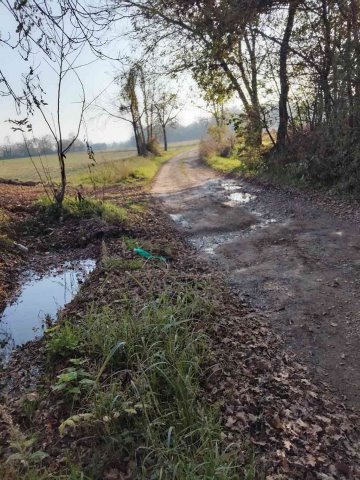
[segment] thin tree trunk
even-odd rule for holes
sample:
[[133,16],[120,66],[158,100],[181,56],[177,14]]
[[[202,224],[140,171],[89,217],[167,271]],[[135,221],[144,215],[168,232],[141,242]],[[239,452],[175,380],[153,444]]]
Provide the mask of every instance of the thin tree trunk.
[[163,125],[163,130],[164,146],[164,151],[168,151],[168,142],[167,137],[166,126]]
[[279,101],[279,123],[277,135],[277,149],[282,150],[285,146],[288,133],[288,121],[289,117],[287,108],[289,92],[289,83],[287,71],[287,62],[289,51],[289,43],[293,28],[295,16],[298,4],[292,2],[289,6],[287,21],[286,26],[280,48],[279,63],[280,96]]

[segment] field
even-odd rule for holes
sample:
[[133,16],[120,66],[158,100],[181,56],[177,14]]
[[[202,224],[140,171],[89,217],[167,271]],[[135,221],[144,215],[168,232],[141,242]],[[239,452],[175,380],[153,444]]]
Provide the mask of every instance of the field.
[[[96,165],[89,170],[91,163],[86,152],[69,153],[66,158],[67,175],[69,184],[93,184],[100,185],[112,183],[116,183],[126,178],[141,179],[151,179],[156,173],[160,165],[165,161],[178,152],[196,146],[198,141],[193,142],[178,142],[170,145],[169,152],[163,153],[161,157],[146,158],[138,157],[135,150],[108,151],[95,152]],[[59,169],[56,155],[43,155],[45,156],[33,158],[36,168],[30,158],[20,158],[0,160],[0,178],[7,179],[14,179],[22,181],[39,181],[39,176],[35,168],[45,177],[44,173],[44,167],[54,181],[59,180]]]
[[[0,160],[0,178],[11,179],[15,179],[23,181],[38,181],[39,177],[30,158],[18,158],[14,159]],[[89,159],[86,152],[77,152],[67,154],[66,162],[69,181],[82,174],[88,171]],[[135,149],[127,151],[108,151],[96,153],[96,160],[99,165],[103,165],[122,160],[136,157]],[[40,158],[35,156],[33,160],[40,172],[42,172],[41,162],[55,180],[59,179],[59,169],[56,155],[45,155]]]

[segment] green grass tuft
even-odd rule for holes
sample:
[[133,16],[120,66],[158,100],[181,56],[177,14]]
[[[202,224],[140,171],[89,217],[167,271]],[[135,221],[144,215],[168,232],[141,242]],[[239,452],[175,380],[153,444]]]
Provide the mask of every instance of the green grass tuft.
[[[217,409],[204,403],[201,386],[204,362],[209,356],[207,338],[203,333],[192,328],[197,318],[205,318],[211,314],[211,309],[200,296],[195,287],[184,286],[176,293],[172,290],[157,294],[150,291],[146,302],[125,295],[118,300],[116,309],[109,307],[91,308],[86,316],[72,327],[72,336],[79,340],[77,351],[82,358],[91,359],[97,384],[81,401],[82,408],[61,425],[64,434],[77,427],[76,423],[96,432],[97,437],[95,457],[101,456],[101,460],[87,466],[84,473],[101,476],[102,467],[123,456],[133,458],[133,478],[229,480],[239,478],[233,454],[225,450],[221,440],[221,428]],[[61,335],[61,329],[69,329],[69,323],[65,323],[56,335]],[[70,336],[68,331],[62,338]],[[70,348],[69,359],[73,353]]]
[[124,259],[119,257],[113,256],[106,256],[102,261],[102,265],[104,269],[108,271],[117,270],[123,270],[127,271],[138,270],[144,267],[144,259]]
[[[62,213],[65,218],[90,218],[99,217],[110,223],[114,223],[121,222],[127,219],[127,213],[126,209],[117,206],[109,202],[92,199],[85,199],[81,201],[69,198],[65,198],[62,207]],[[40,209],[45,216],[52,218],[58,218],[60,214],[59,206],[55,203],[46,198],[44,198],[38,202]]]
[[231,157],[229,158],[225,158],[218,155],[214,155],[207,159],[206,162],[209,166],[215,170],[219,171],[222,173],[229,173],[235,170],[241,169],[242,163],[239,159]]

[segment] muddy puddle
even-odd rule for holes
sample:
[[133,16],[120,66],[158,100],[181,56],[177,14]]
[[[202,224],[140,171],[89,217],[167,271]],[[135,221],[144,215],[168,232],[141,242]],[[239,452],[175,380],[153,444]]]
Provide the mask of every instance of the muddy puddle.
[[31,340],[42,335],[45,329],[56,320],[58,311],[72,300],[89,273],[95,269],[96,264],[95,260],[88,259],[63,263],[61,266],[49,270],[45,275],[40,275],[30,270],[24,275],[24,279],[17,298],[7,306],[0,316],[0,361],[7,360],[14,348],[22,345]]
[[[241,237],[249,236],[258,231],[269,227],[271,224],[279,222],[279,219],[273,218],[272,213],[262,206],[261,197],[261,192],[255,187],[242,183],[241,180],[209,180],[205,185],[199,188],[199,197],[209,197],[214,204],[221,204],[231,208],[232,213],[237,211],[240,219],[244,211],[252,217],[251,225],[244,225],[239,228],[234,221],[234,229],[229,231],[217,231],[191,234],[193,211],[188,208],[181,213],[174,213],[170,214],[171,219],[176,223],[190,232],[188,239],[189,243],[197,250],[211,256],[216,255],[217,248],[223,245],[234,241]],[[206,204],[203,211],[204,217],[208,214]],[[229,215],[225,209],[224,216]],[[217,222],[212,216],[211,221]]]

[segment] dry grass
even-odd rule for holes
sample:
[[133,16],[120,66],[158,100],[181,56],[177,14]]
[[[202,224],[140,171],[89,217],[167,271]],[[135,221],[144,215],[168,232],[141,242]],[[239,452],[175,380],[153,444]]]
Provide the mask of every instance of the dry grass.
[[[15,158],[17,159],[0,160],[0,178],[13,179],[17,179],[23,181],[39,181],[38,176],[30,158]],[[89,160],[88,156],[86,152],[68,153],[66,160],[67,170],[70,182],[79,175],[88,170]],[[99,165],[105,164],[109,162],[115,162],[136,157],[136,153],[133,149],[126,151],[114,151],[96,152],[96,160]],[[57,155],[45,155],[41,157],[34,157],[34,162],[41,172],[41,161],[48,170],[55,181],[59,179],[59,171]]]

